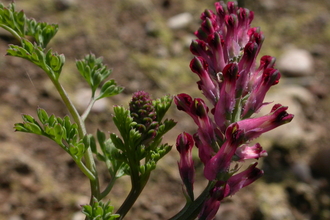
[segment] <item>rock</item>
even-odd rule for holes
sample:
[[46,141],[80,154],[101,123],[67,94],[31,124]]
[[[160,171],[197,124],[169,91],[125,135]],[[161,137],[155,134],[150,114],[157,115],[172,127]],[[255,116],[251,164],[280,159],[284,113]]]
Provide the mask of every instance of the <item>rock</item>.
[[60,11],[68,10],[69,9],[77,4],[77,0],[55,0],[55,8]]
[[311,160],[311,168],[313,172],[314,175],[318,178],[325,178],[330,184],[330,168],[329,163],[330,153],[330,149],[328,148],[322,147],[324,148],[319,149],[313,156]]
[[269,10],[273,10],[277,8],[277,3],[275,1],[269,0],[263,0],[259,1],[259,4],[265,8],[265,9],[271,11]]
[[23,218],[21,218],[21,217],[17,215],[14,215],[8,218],[10,219],[7,220],[23,220]]
[[264,134],[260,137],[261,141],[261,145],[266,149],[276,144],[283,147],[293,148],[299,146],[302,142],[307,143],[314,141],[318,138],[324,133],[323,128],[312,123],[306,118],[305,111],[306,108],[313,105],[315,100],[312,94],[306,89],[300,86],[294,85],[285,85],[285,86],[274,88],[268,93],[265,99],[265,102],[271,102],[270,104],[263,107],[258,114],[258,116],[265,115],[269,113],[274,104],[280,103],[284,106],[288,106],[287,112],[290,114],[294,114],[294,119],[289,123],[281,126]]
[[179,29],[187,27],[192,21],[193,20],[193,16],[189,13],[185,12],[174,16],[169,19],[168,18],[167,24],[169,28],[174,29]]
[[293,214],[291,210],[290,211],[286,193],[284,189],[281,185],[275,184],[265,184],[258,182],[258,200],[260,209],[264,217],[263,219],[282,220],[294,220],[296,219]]
[[285,52],[282,55],[279,59],[277,63],[277,67],[282,73],[287,75],[290,76],[302,76],[311,75],[313,74],[314,66],[314,61],[312,55],[307,51],[302,49],[298,49],[292,48],[294,49],[289,49]]
[[303,161],[296,161],[293,165],[292,163],[291,169],[293,173],[299,181],[302,181],[306,183],[311,183],[313,179],[310,166],[305,162]]
[[81,212],[78,212],[74,213],[71,219],[72,220],[80,220],[85,219],[86,216]]

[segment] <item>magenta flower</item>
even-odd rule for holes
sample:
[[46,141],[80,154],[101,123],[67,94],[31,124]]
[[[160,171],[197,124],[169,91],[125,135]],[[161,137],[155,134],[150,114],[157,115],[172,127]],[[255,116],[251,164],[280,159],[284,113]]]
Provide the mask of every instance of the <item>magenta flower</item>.
[[186,188],[187,193],[191,200],[195,199],[194,198],[193,189],[194,177],[195,173],[194,164],[192,157],[192,149],[194,145],[194,141],[192,136],[189,134],[184,132],[177,137],[176,146],[177,149],[180,154],[180,160],[178,164],[179,168],[180,175]]
[[242,188],[249,185],[259,178],[263,175],[263,171],[257,168],[256,167],[257,163],[255,163],[250,166],[244,171],[238,174],[232,176],[226,181],[218,181],[215,185],[210,192],[210,196],[205,202],[201,211],[199,215],[199,219],[206,219],[213,220],[220,206],[221,201],[226,197],[234,195],[237,192]]
[[285,107],[280,104],[275,104],[268,115],[263,116],[256,118],[245,119],[238,122],[236,122],[238,126],[238,128],[244,131],[246,140],[251,140],[260,136],[261,134],[273,129],[281,125],[288,123],[292,120],[294,116],[292,114],[288,114],[286,111],[289,107]]
[[226,176],[229,171],[230,165],[233,157],[236,151],[236,150],[242,143],[244,135],[243,131],[238,129],[238,125],[236,124],[231,125],[226,131],[226,140],[219,150],[205,165],[204,172],[204,176],[209,180],[220,180],[225,176]]
[[267,152],[264,150],[263,149],[259,143],[257,143],[252,146],[248,146],[247,144],[243,145],[236,149],[235,156],[236,156],[238,161],[243,161],[249,159],[258,159],[261,157],[265,157],[267,156]]
[[235,2],[225,3],[221,1],[215,4],[216,11],[206,10],[201,14],[201,27],[194,33],[198,39],[192,41],[190,49],[194,57],[190,64],[190,68],[199,78],[197,85],[210,104],[210,108],[201,98],[193,98],[186,94],[178,94],[174,100],[178,109],[184,111],[192,117],[198,128],[193,138],[199,153],[199,157],[204,166],[204,176],[211,183],[215,184],[209,193],[209,197],[205,202],[199,215],[200,219],[213,219],[222,200],[226,197],[234,194],[242,188],[250,184],[263,175],[263,171],[257,168],[257,163],[252,164],[248,169],[240,172],[240,165],[232,166],[233,162],[237,163],[250,159],[258,159],[267,155],[258,142],[251,146],[250,141],[271,130],[289,122],[293,119],[293,115],[286,112],[288,108],[279,104],[274,105],[269,114],[258,117],[253,117],[263,106],[270,103],[264,102],[266,94],[272,86],[277,85],[282,74],[275,68],[275,58],[268,56],[262,56],[258,65],[257,58],[264,40],[264,36],[260,29],[250,26],[254,16],[253,12],[243,8],[239,8]]
[[233,195],[237,192],[242,188],[249,185],[262,176],[264,172],[256,167],[258,163],[253,163],[255,164],[250,165],[246,170],[230,177],[227,182],[229,188],[228,197],[229,195]]
[[213,220],[220,206],[221,201],[226,197],[229,195],[229,189],[228,185],[224,182],[222,181],[218,181],[215,185],[210,191],[210,197],[205,201],[202,209],[198,216],[198,219]]

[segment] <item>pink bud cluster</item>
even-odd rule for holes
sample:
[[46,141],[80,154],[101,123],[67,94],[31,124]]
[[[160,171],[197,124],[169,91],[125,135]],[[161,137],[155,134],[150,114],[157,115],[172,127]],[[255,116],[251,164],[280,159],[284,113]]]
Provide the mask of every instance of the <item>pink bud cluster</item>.
[[293,119],[293,115],[286,112],[287,108],[279,104],[275,104],[269,114],[260,117],[250,118],[253,114],[258,112],[263,105],[268,104],[263,101],[270,87],[278,83],[281,75],[279,71],[274,68],[275,58],[268,56],[262,56],[258,67],[256,63],[257,57],[263,43],[264,37],[259,28],[249,27],[255,14],[247,9],[238,7],[235,2],[225,3],[221,1],[215,3],[216,12],[206,10],[201,14],[202,23],[200,29],[194,33],[198,38],[191,43],[190,51],[195,55],[190,64],[191,70],[199,76],[198,87],[211,104],[211,110],[201,98],[193,98],[187,94],[178,94],[174,100],[178,109],[183,111],[190,115],[199,128],[193,136],[186,133],[179,135],[177,145],[181,158],[179,165],[180,174],[187,188],[188,195],[192,194],[193,177],[192,179],[193,165],[191,153],[192,144],[197,146],[199,153],[199,157],[204,165],[204,176],[210,181],[217,181],[210,193],[210,197],[200,214],[201,219],[212,219],[215,213],[207,211],[219,206],[222,199],[235,193],[240,189],[250,184],[262,175],[263,171],[257,168],[255,163],[245,170],[238,174],[239,166],[230,166],[233,162],[259,158],[268,155],[259,143],[249,146],[250,141],[258,137],[263,133],[289,122]]

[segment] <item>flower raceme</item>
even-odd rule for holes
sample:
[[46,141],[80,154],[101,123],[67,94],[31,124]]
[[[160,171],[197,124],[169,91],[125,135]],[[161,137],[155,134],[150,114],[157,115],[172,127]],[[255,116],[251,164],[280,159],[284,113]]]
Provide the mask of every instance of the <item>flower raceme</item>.
[[147,92],[142,91],[138,91],[136,92],[135,92],[129,105],[131,113],[131,115],[136,123],[136,127],[138,131],[142,133],[144,136],[142,137],[143,141],[144,144],[148,143],[151,139],[155,137],[157,130],[159,126],[158,122],[156,120],[156,111],[152,103],[152,100]]
[[[204,166],[204,177],[210,181],[216,182],[210,193],[209,199],[205,203],[200,215],[200,219],[213,219],[215,213],[209,211],[218,208],[222,199],[235,193],[240,189],[252,183],[262,175],[263,171],[257,168],[255,163],[245,170],[239,173],[239,166],[230,166],[234,162],[240,162],[250,159],[258,159],[267,155],[267,153],[258,142],[250,147],[249,142],[264,133],[289,122],[293,119],[293,115],[286,112],[287,108],[279,104],[275,104],[269,114],[260,117],[252,118],[253,114],[259,112],[260,108],[265,105],[264,99],[270,88],[278,83],[281,76],[280,72],[275,68],[275,58],[268,56],[262,56],[257,66],[257,57],[262,45],[264,37],[259,28],[249,27],[255,14],[247,9],[238,7],[236,2],[225,3],[221,1],[215,4],[216,11],[206,10],[201,14],[201,27],[194,33],[198,39],[192,41],[190,49],[194,57],[190,63],[191,70],[198,75],[199,79],[197,83],[198,87],[212,106],[209,108],[204,100],[199,98],[193,98],[187,94],[178,94],[174,99],[178,109],[183,111],[190,115],[198,127],[197,132],[193,135],[194,143],[198,149],[200,159]],[[179,166],[181,176],[186,186],[187,182],[193,183],[192,179],[183,174],[189,166],[189,177],[193,171],[191,159],[191,135],[184,133],[177,138],[177,145],[181,158]],[[189,150],[184,150],[183,146],[189,146]]]

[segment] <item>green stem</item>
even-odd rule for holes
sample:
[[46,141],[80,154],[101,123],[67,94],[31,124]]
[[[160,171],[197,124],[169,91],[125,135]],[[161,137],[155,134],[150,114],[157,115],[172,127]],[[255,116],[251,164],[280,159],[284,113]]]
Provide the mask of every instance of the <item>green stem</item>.
[[113,187],[115,182],[116,182],[117,178],[115,177],[113,177],[108,184],[106,188],[100,195],[100,199],[102,199],[109,194],[109,193]]
[[200,212],[206,199],[208,198],[209,194],[209,192],[214,185],[216,183],[210,181],[204,190],[197,199],[192,202],[187,203],[181,211],[171,218],[168,220],[192,220],[196,219],[196,218]]
[[[137,181],[132,178],[131,179],[132,187],[130,192],[124,202],[118,210],[117,212],[120,216],[119,220],[122,220],[131,208],[143,190],[147,182],[148,181],[142,181],[142,178],[139,178]],[[150,173],[146,174],[144,174],[144,180],[148,180]]]
[[92,97],[88,106],[85,111],[82,115],[81,117],[84,122],[85,120],[89,114],[93,106],[96,101],[94,98],[95,97]]
[[19,41],[21,41],[22,38],[21,37],[16,31],[9,27],[3,24],[0,24],[0,28],[1,27],[9,32]]
[[[87,134],[84,122],[73,104],[69,98],[66,92],[62,86],[57,80],[50,77],[54,85],[61,97],[68,110],[73,118],[73,119],[78,126],[78,130],[80,138],[82,138]],[[90,148],[87,148],[87,149],[84,156],[87,169],[94,175],[92,176],[87,176],[90,178],[91,192],[91,198],[90,202],[92,205],[93,201],[93,197],[94,197],[99,200],[100,194],[100,190],[98,176],[94,159]]]
[[240,98],[239,97],[236,101],[233,113],[232,112],[232,117],[230,123],[231,123],[235,122],[240,121],[241,117],[241,113],[242,109],[241,104],[242,99]]
[[[119,220],[122,220],[131,208],[141,193],[145,186],[148,180],[150,175],[150,171],[145,172],[145,173],[140,175],[139,169],[140,165],[140,162],[133,151],[128,151],[125,153],[129,156],[128,161],[130,169],[131,183],[131,187],[132,187],[130,192],[121,206],[116,213],[120,215],[120,216]],[[128,145],[126,149],[132,149]]]
[[93,173],[86,167],[84,163],[82,163],[82,161],[78,159],[79,160],[75,160],[76,163],[82,172],[91,180],[95,179],[95,177]]

